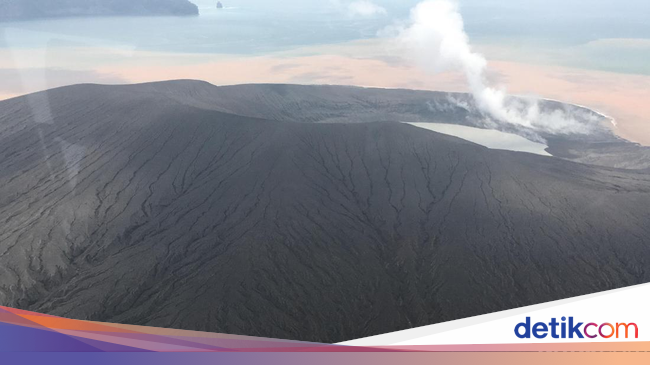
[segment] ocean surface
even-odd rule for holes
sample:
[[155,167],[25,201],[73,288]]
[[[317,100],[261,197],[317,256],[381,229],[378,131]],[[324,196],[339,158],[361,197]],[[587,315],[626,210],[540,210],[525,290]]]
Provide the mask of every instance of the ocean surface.
[[[111,47],[128,47],[132,49],[159,52],[240,55],[259,55],[289,50],[300,47],[335,44],[358,40],[375,38],[382,29],[408,18],[409,10],[417,1],[374,1],[386,9],[386,13],[364,18],[348,14],[342,1],[306,1],[230,0],[222,1],[226,8],[217,11],[215,0],[195,0],[202,14],[198,17],[121,17],[53,19],[15,22],[0,24],[0,48],[33,48],[78,46]],[[525,62],[531,62],[626,73],[650,74],[650,26],[646,16],[650,13],[650,2],[645,0],[597,1],[526,0],[522,1],[464,0],[460,4],[467,31],[473,43],[490,57]]]

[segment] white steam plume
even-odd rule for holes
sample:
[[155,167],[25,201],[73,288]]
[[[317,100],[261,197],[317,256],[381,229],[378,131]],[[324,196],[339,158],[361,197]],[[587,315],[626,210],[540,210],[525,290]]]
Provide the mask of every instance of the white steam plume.
[[492,87],[486,81],[487,62],[484,56],[471,50],[468,34],[464,31],[464,23],[456,2],[448,0],[428,0],[420,3],[412,9],[410,23],[404,26],[397,26],[398,38],[414,55],[416,59],[424,69],[435,73],[454,70],[462,71],[467,79],[469,88],[475,99],[478,108],[485,114],[500,122],[504,122],[519,127],[556,134],[589,133],[591,128],[588,124],[582,123],[561,110],[550,112],[542,111],[537,101],[533,99],[509,98],[504,89]]

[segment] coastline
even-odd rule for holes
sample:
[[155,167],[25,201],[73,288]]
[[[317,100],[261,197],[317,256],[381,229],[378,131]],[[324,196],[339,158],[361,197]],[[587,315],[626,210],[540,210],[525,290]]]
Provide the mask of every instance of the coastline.
[[[324,84],[453,92],[469,92],[464,76],[457,72],[429,74],[401,59],[387,59],[385,54],[377,54],[376,49],[364,50],[363,45],[357,53],[365,56],[354,56],[344,51],[330,50],[340,54],[279,54],[264,56],[243,56],[160,53],[141,51],[124,52],[123,50],[106,48],[92,50],[81,48],[77,51],[52,49],[47,60],[38,58],[29,50],[9,50],[8,63],[0,61],[0,68],[13,70],[18,77],[13,77],[13,84],[0,86],[0,98],[8,98],[55,87],[84,82],[111,84],[148,82],[177,79],[191,79],[204,80],[216,85],[228,85],[257,83]],[[574,105],[594,111],[610,121],[609,125],[618,137],[650,147],[650,82],[650,76],[626,74],[492,60],[489,64],[489,78],[496,85],[507,85],[508,94],[525,95]],[[65,67],[73,63],[75,54],[80,67],[89,67],[93,72],[80,73],[73,79],[65,78],[71,71]],[[23,69],[14,68],[19,63]]]
[[524,75],[530,77],[530,84],[534,85],[536,93],[544,99],[556,101],[589,109],[609,120],[608,127],[619,137],[628,141],[645,146],[650,146],[650,105],[646,101],[650,96],[650,77],[643,75],[619,74],[615,73],[558,67],[527,65],[509,62],[495,62],[494,64],[499,71],[508,77],[508,84],[513,91],[522,92],[528,88]]
[[[589,106],[573,103],[551,98],[539,98],[539,100],[556,102],[559,103],[588,110],[600,116],[607,121],[606,126],[610,128],[617,137],[621,138],[633,143],[640,143],[624,137],[618,133],[618,123],[614,117]],[[373,86],[351,85],[343,85],[345,86],[367,88],[388,89],[386,90],[395,89],[412,90],[440,92],[449,92],[444,90],[414,89],[410,89],[402,87],[385,87]],[[0,101],[3,101],[29,94],[29,93],[25,94],[0,94]],[[46,89],[38,89],[31,92],[38,92],[48,90]],[[338,85],[336,84],[318,84],[321,85]],[[468,92],[459,92],[455,91],[454,92],[466,94]],[[163,81],[161,80],[151,80],[154,81]],[[238,85],[236,84],[227,84],[230,85]],[[523,96],[521,95],[512,95],[515,96]]]
[[608,122],[605,122],[605,126],[610,129],[615,136],[626,141],[633,143],[638,143],[623,137],[617,133],[617,128],[618,124],[616,120],[613,116],[608,115],[596,109],[584,105],[572,103],[567,102],[550,98],[540,98],[540,100],[556,102],[571,106],[582,108],[590,111],[600,116]]

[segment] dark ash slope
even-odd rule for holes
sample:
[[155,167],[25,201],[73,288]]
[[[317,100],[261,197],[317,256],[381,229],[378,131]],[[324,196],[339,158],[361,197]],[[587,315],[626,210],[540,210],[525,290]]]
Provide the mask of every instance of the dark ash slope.
[[[143,91],[162,94],[171,99],[186,105],[240,115],[282,121],[316,123],[352,123],[386,121],[451,123],[483,128],[487,117],[476,107],[472,97],[468,94],[396,89],[379,89],[338,86],[264,85],[242,85],[219,87],[206,83],[180,81],[142,85]],[[505,125],[495,126],[500,130],[522,136],[549,145],[549,152],[555,156],[578,162],[620,168],[644,170],[650,171],[650,147],[643,147],[616,136],[609,127],[610,121],[601,115],[582,107],[542,99],[539,106],[544,110],[559,110],[588,126],[592,131],[589,135],[579,134],[552,135]]]
[[[207,107],[209,100],[187,101],[206,84],[183,82],[123,87],[80,85],[0,102],[0,304],[73,318],[328,342],[336,342],[650,281],[650,175],[639,172],[589,166],[553,158],[491,150],[457,139],[398,123],[300,123],[277,120],[280,112],[249,110],[268,119],[244,117]],[[310,104],[295,107],[308,115]]]

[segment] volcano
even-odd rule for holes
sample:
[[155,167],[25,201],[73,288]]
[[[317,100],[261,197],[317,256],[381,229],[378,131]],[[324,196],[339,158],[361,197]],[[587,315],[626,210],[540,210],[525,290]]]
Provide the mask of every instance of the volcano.
[[[646,149],[615,137],[605,126],[591,136],[542,135],[552,156],[491,149],[457,138],[407,124],[433,122],[472,125],[475,112],[449,102],[449,93],[328,86],[264,85],[217,86],[186,80],[123,86],[75,85],[0,101],[0,305],[71,318],[331,343],[613,289],[650,281],[650,179]],[[530,138],[530,131],[513,131]]]

